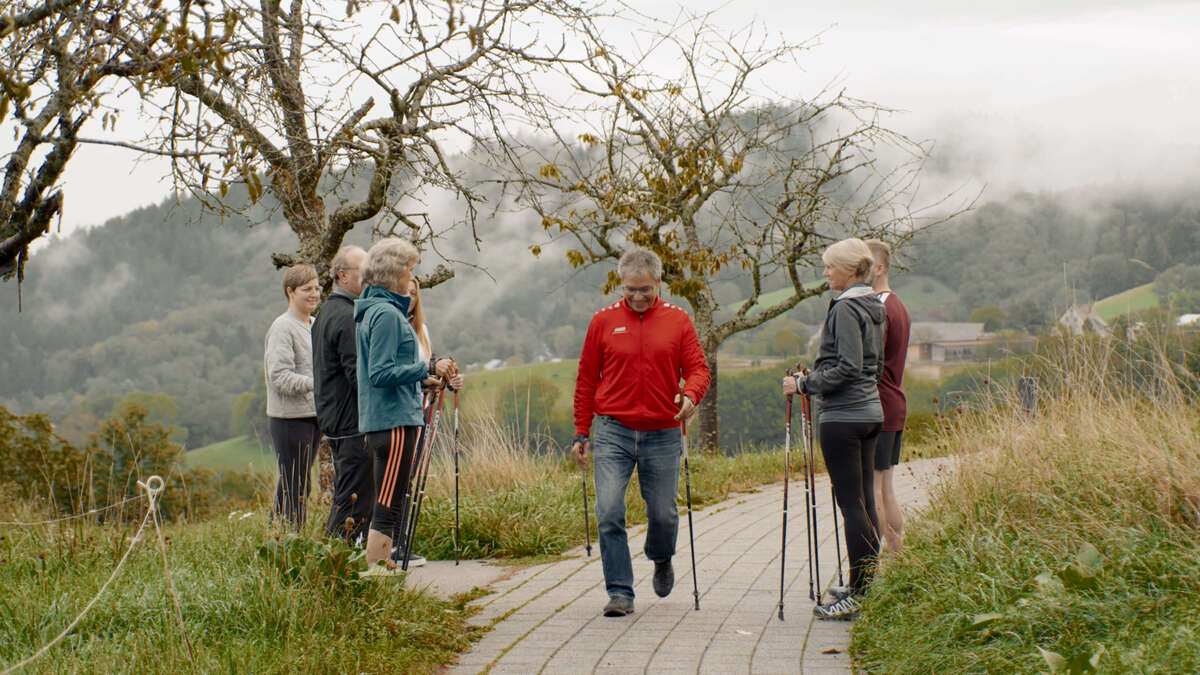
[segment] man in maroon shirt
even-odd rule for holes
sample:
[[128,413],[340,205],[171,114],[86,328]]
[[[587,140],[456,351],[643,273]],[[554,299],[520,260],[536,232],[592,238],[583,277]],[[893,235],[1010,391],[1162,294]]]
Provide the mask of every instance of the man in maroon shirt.
[[[590,323],[579,362],[574,401],[576,437],[571,451],[579,466],[585,467],[589,448],[594,455],[595,510],[603,572],[609,600],[603,615],[617,617],[633,613],[634,578],[625,525],[625,494],[634,468],[638,472],[641,494],[646,504],[647,522],[644,556],[655,564],[652,587],[659,597],[667,597],[674,584],[673,558],[678,530],[678,478],[682,449],[680,421],[689,419],[710,385],[711,376],[693,324],[685,309],[659,298],[662,264],[656,253],[638,247],[624,254],[617,265],[625,298],[596,312]],[[595,418],[595,437],[588,439]]]
[[907,309],[889,286],[890,249],[887,244],[879,240],[867,240],[867,244],[875,259],[873,290],[878,294],[886,312],[883,369],[878,386],[879,395],[884,413],[884,423],[877,441],[875,457],[875,487],[878,518],[887,549],[893,553],[899,552],[902,544],[903,515],[893,487],[893,469],[899,462],[902,436],[906,417],[906,400],[902,383],[911,324]]

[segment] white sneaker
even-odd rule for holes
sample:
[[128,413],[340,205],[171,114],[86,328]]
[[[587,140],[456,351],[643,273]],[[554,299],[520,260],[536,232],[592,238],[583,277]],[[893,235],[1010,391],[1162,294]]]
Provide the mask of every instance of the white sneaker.
[[359,573],[359,578],[368,577],[390,577],[403,575],[403,571],[398,567],[386,561],[380,561],[374,565],[370,565],[367,569]]

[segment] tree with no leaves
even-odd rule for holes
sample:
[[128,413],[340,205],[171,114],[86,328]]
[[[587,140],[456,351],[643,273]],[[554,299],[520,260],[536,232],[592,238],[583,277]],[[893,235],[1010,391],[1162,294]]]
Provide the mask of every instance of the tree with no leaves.
[[[528,146],[510,160],[520,177],[507,183],[519,201],[536,210],[549,237],[569,241],[568,260],[577,267],[618,259],[631,246],[647,246],[663,258],[663,280],[673,294],[687,300],[713,376],[713,385],[699,412],[702,446],[718,447],[717,353],[725,338],[775,318],[804,300],[827,290],[827,284],[811,282],[825,246],[846,236],[877,237],[899,247],[924,227],[950,216],[936,204],[915,207],[913,189],[926,153],[920,145],[880,124],[890,111],[838,92],[822,91],[806,99],[755,90],[769,77],[782,77],[808,45],[772,42],[753,29],[725,35],[699,16],[652,35],[647,53],[621,57],[594,32],[589,34],[590,55],[573,77],[582,102],[575,117],[562,118],[559,110],[546,114],[542,126],[555,134],[551,148]],[[743,302],[723,308],[713,290],[721,274],[748,274],[753,290]],[[647,72],[645,65],[665,55],[680,66],[675,74]],[[787,287],[787,295],[764,300],[770,285]],[[620,283],[611,272],[608,291]]]
[[63,200],[60,180],[70,158],[81,144],[103,142],[80,135],[85,124],[97,117],[104,130],[116,125],[117,111],[110,97],[119,78],[144,71],[148,67],[112,41],[112,32],[127,23],[136,26],[153,10],[141,3],[118,0],[46,0],[42,2],[4,0],[0,6],[0,133],[12,132],[14,145],[4,156],[3,184],[0,188],[0,279],[23,278],[29,244],[47,233],[55,217],[61,215]]
[[[464,208],[463,222],[479,242],[475,220],[482,197],[446,159],[454,150],[505,142],[508,119],[543,98],[530,84],[537,73],[569,61],[561,34],[586,16],[582,9],[554,0],[410,0],[395,3],[349,0],[342,15],[327,14],[331,3],[232,0],[222,4],[184,1],[178,9],[177,27],[168,42],[157,47],[130,35],[123,46],[147,63],[164,65],[132,79],[157,115],[156,150],[172,155],[175,184],[223,214],[239,208],[230,188],[244,189],[251,205],[268,193],[299,240],[298,252],[274,254],[276,266],[313,262],[323,273],[348,232],[359,223],[371,222],[376,236],[399,235],[426,249],[456,223],[434,221],[420,203],[433,190],[451,191]],[[454,273],[442,265],[422,282],[430,286],[450,278]],[[548,41],[538,30],[553,30],[555,38]]]

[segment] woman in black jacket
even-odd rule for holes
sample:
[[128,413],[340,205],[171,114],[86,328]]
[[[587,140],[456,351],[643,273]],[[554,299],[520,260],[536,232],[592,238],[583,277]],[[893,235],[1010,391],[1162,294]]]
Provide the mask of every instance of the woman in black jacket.
[[829,605],[813,607],[814,616],[825,619],[854,619],[873,573],[872,566],[880,549],[873,483],[875,443],[884,418],[876,385],[882,365],[885,311],[870,285],[874,259],[867,245],[856,237],[834,243],[823,253],[824,273],[831,290],[840,292],[830,303],[822,331],[818,357],[811,371],[782,379],[784,396],[799,393],[818,395],[819,433],[823,456],[843,518],[845,537],[850,565],[850,587],[830,590],[834,599]]

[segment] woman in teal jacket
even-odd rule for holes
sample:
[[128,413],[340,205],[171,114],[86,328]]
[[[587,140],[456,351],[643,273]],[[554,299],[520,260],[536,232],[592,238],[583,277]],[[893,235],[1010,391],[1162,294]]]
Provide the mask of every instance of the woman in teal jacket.
[[427,363],[419,358],[417,337],[407,319],[410,298],[407,293],[419,255],[408,241],[392,238],[380,241],[371,248],[363,265],[362,274],[365,286],[361,295],[355,302],[354,318],[356,325],[359,432],[365,434],[367,446],[375,458],[375,479],[377,498],[367,539],[366,558],[372,572],[395,568],[389,559],[392,548],[392,535],[400,523],[403,499],[409,488],[416,446],[423,424],[421,382],[433,373],[447,378],[457,370],[450,358]]

